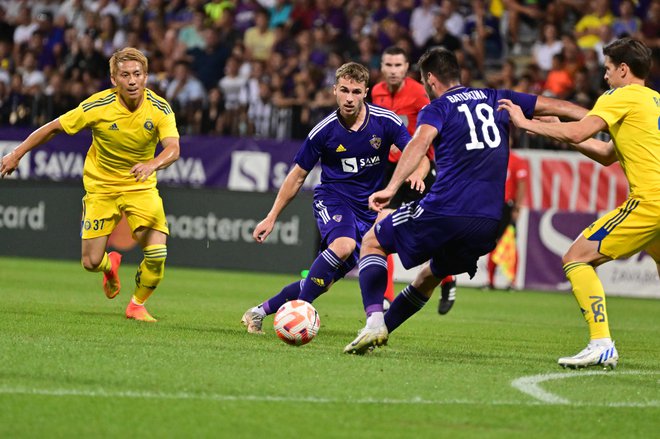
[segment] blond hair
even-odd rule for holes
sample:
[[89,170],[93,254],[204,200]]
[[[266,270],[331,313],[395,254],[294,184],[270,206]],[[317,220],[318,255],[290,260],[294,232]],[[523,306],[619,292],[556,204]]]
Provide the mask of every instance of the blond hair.
[[354,62],[348,62],[339,67],[336,71],[336,83],[338,83],[340,78],[343,78],[355,81],[355,82],[362,83],[366,86],[368,86],[369,80],[369,70],[364,66],[358,63]]
[[144,54],[139,50],[135,48],[131,47],[127,47],[122,49],[115,52],[109,60],[110,74],[113,78],[119,67],[119,63],[130,61],[136,61],[140,63],[143,67],[144,73],[148,73],[148,60]]

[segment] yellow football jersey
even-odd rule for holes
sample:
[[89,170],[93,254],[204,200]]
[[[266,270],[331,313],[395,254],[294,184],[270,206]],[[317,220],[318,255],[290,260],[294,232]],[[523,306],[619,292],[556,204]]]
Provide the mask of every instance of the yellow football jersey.
[[600,117],[607,123],[619,161],[630,185],[630,197],[648,200],[660,200],[660,94],[652,89],[640,85],[632,84],[627,86],[609,90],[600,97],[593,108],[588,114]]
[[149,161],[154,157],[156,145],[160,139],[171,137],[179,137],[173,111],[166,101],[149,89],[145,89],[143,102],[136,111],[131,112],[119,102],[117,91],[114,87],[92,95],[76,108],[59,117],[59,121],[67,134],[74,134],[86,127],[92,129],[92,144],[87,154],[83,171],[83,183],[86,191],[90,193],[113,193],[154,188],[156,184],[156,173],[152,174],[145,182],[136,182],[135,177],[130,174],[130,170],[136,163]]

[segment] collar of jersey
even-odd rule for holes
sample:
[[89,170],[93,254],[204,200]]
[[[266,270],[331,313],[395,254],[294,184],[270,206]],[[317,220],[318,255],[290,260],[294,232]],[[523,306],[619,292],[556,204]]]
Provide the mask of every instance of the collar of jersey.
[[363,103],[366,109],[366,115],[364,120],[361,126],[356,130],[352,130],[345,125],[342,117],[341,116],[339,107],[336,111],[338,123],[345,129],[350,132],[358,132],[363,130],[367,125],[369,121],[370,113],[370,111],[369,104],[363,101]]

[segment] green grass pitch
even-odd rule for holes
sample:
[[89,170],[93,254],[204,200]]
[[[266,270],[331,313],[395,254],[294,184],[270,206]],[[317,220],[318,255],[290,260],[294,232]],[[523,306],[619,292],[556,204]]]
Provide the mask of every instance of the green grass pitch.
[[158,324],[127,321],[122,314],[131,292],[135,265],[122,265],[123,292],[111,302],[102,293],[100,275],[87,273],[76,262],[0,258],[0,437],[124,437],[313,438],[643,438],[658,437],[660,430],[660,301],[608,298],[609,317],[621,359],[616,371],[564,370],[555,365],[557,356],[578,352],[587,343],[587,329],[570,294],[527,292],[484,292],[460,286],[455,307],[446,317],[436,314],[437,298],[389,337],[389,345],[363,357],[341,354],[343,346],[352,340],[364,321],[357,281],[343,280],[315,303],[321,318],[320,334],[308,346],[291,347],[278,340],[272,329],[272,317],[265,321],[266,336],[247,335],[239,324],[242,313],[296,277],[288,276],[168,267],[164,281],[148,304]]

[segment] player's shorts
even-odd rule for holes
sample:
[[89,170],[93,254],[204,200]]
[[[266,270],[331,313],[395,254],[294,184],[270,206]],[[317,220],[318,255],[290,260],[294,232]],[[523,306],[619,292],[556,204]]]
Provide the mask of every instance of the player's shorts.
[[466,272],[472,277],[476,272],[479,257],[495,249],[498,226],[498,221],[494,219],[474,217],[457,217],[438,215],[424,210],[416,201],[404,205],[376,224],[375,233],[380,245],[389,253],[397,253],[404,267],[409,269],[430,260],[432,273],[439,278]]
[[81,235],[82,239],[89,239],[109,235],[120,221],[123,213],[125,214],[131,231],[133,232],[140,227],[154,229],[169,234],[162,200],[157,189],[149,189],[138,191],[130,191],[118,194],[92,194],[88,193],[83,197],[82,204]]
[[317,191],[314,198],[314,214],[321,237],[320,253],[329,247],[327,246],[339,237],[349,237],[357,242],[356,248],[352,255],[344,262],[344,266],[339,270],[335,280],[339,279],[353,269],[359,260],[359,254],[362,237],[366,234],[373,224],[373,220],[369,221],[358,215],[345,199],[337,195],[325,192],[321,193]]
[[613,259],[626,258],[644,250],[651,255],[656,263],[660,263],[660,201],[652,201],[628,198],[624,203],[597,220],[583,231],[583,236],[591,241],[598,241],[598,252]]

